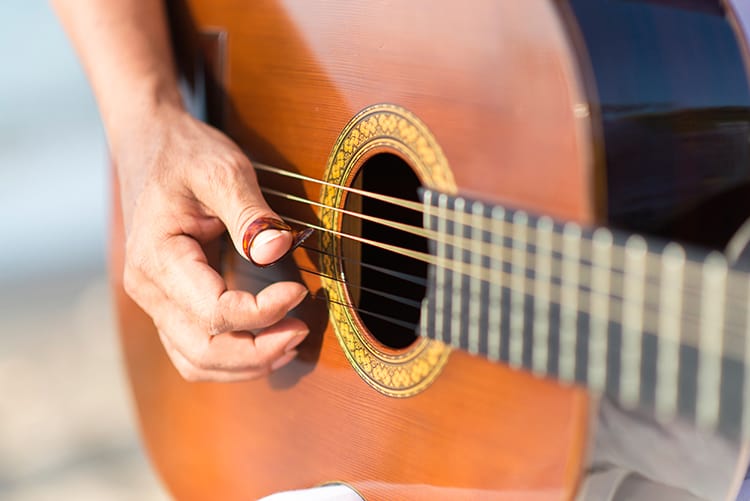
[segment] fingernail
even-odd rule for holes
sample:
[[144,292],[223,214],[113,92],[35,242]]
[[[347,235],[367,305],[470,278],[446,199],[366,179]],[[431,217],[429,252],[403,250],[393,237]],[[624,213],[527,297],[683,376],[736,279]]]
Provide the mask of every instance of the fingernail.
[[271,369],[274,371],[282,367],[287,364],[296,357],[298,351],[291,351],[286,353],[278,359],[271,365]]
[[282,236],[287,232],[273,229],[268,229],[263,231],[256,236],[251,243],[250,247],[252,251],[252,249],[258,246],[262,246]]
[[285,347],[283,352],[287,353],[291,351],[299,345],[306,337],[307,331],[298,334],[291,338]]
[[[264,267],[272,265],[285,257],[309,237],[314,232],[312,228],[295,231],[286,223],[280,219],[268,217],[261,217],[252,222],[248,227],[243,238],[243,251],[249,260],[257,266]],[[253,259],[251,251],[254,247],[265,245],[278,238],[284,235],[285,232],[292,232],[293,237],[291,246],[287,252],[275,261],[263,264],[257,262]]]
[[[250,261],[254,262],[251,254],[251,250],[255,243],[256,239],[261,239],[256,243],[260,244],[267,243],[272,240],[281,236],[283,231],[290,231],[293,229],[280,219],[268,217],[260,217],[253,221],[246,230],[243,239],[243,251]],[[268,232],[270,235],[263,235]]]

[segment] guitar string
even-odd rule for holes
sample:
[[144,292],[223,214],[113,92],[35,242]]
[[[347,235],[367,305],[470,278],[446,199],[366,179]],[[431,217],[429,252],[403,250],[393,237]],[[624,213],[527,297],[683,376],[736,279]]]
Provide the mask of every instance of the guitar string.
[[[343,212],[354,217],[359,217],[380,224],[419,236],[433,236],[435,232],[400,223],[339,208],[331,207],[331,209]],[[611,288],[618,289],[624,289],[625,271],[614,268],[607,268],[583,261],[579,261],[578,266],[582,276],[583,282],[590,282],[591,275],[596,269],[612,272],[611,281]],[[659,296],[662,290],[662,285],[658,276],[650,280],[644,277],[644,291],[646,304],[654,309],[658,309],[660,300]],[[398,250],[393,246],[370,240],[365,243],[438,266],[435,256],[423,254],[421,258],[409,253],[409,249],[402,248]],[[689,301],[700,300],[703,294],[703,289],[684,285],[683,289]],[[560,263],[565,262],[565,256],[550,252],[550,258],[554,269],[560,269]],[[740,307],[745,306],[745,301],[732,295],[728,295],[726,299],[729,307]],[[286,195],[290,200],[305,204],[305,199],[273,190],[268,190],[269,194],[276,196]],[[286,219],[324,231],[335,232],[307,222],[300,222],[296,218],[286,217]],[[730,280],[732,288],[740,288],[744,291],[743,283],[734,280]],[[627,302],[626,298],[610,293],[609,296]],[[502,245],[503,250],[513,251],[514,247]],[[481,257],[496,261],[493,256],[482,254]],[[501,260],[499,265],[512,264],[512,261]],[[356,236],[341,234],[339,235],[356,240]],[[493,270],[482,265],[480,272]],[[325,205],[310,201],[311,204],[325,207]],[[534,268],[526,267],[525,272],[534,270]],[[553,273],[550,279],[560,277]],[[463,250],[471,250],[466,246]],[[496,247],[489,249],[497,251]],[[468,239],[457,237],[464,240]]]
[[[398,222],[323,204],[290,194],[267,188],[260,188],[264,193],[296,202],[332,210],[354,217],[380,224],[391,229],[396,229],[414,235],[438,242],[439,232]],[[498,246],[484,241],[477,242],[467,237],[457,235],[451,236],[449,245],[461,250],[475,252],[481,250],[480,258],[494,259],[493,255],[497,254]],[[613,287],[623,287],[623,276],[627,271],[613,267],[606,268],[582,260],[579,264],[585,267],[583,271],[587,273],[594,269],[606,270],[618,275],[613,276],[614,282]],[[658,277],[645,276],[645,282],[655,284],[649,291],[652,295],[657,295],[661,289]],[[565,261],[564,255],[550,251],[551,260]],[[702,290],[698,288],[686,287],[685,291],[691,294],[701,294]],[[511,251],[515,248],[511,245],[499,244],[502,250]],[[500,261],[501,264],[512,264],[512,261]],[[526,268],[527,271],[533,268]]]
[[[399,319],[361,308],[350,303],[346,303],[334,300],[324,295],[319,295],[315,293],[310,293],[309,296],[312,299],[341,305],[351,309],[360,314],[369,315],[399,326],[409,329],[417,333],[419,326],[415,324]],[[234,269],[234,272],[241,276],[252,279],[267,284],[272,284],[274,281],[252,272],[252,270],[246,271]],[[325,275],[298,266],[297,269],[300,271],[322,276]],[[375,293],[382,293],[382,291],[372,291]],[[326,277],[324,278],[335,279],[332,277]],[[354,287],[362,287],[354,285]]]
[[351,193],[357,194],[418,212],[422,212],[423,207],[421,203],[381,194],[328,182],[283,169],[281,169],[253,161],[253,165],[256,170],[267,172],[298,180],[311,182],[345,191]]
[[329,256],[336,259],[366,268],[406,281],[425,287],[428,285],[427,280],[421,277],[375,265],[358,260],[351,257],[339,255],[323,250],[305,244],[299,245],[299,247],[313,252]]
[[[475,252],[480,250],[482,258],[492,259],[498,247],[488,242],[474,240],[460,235],[451,235],[448,240],[444,239],[435,231],[351,211],[342,208],[330,206],[291,194],[268,188],[261,188],[265,193],[297,202],[343,213],[350,216],[366,220],[438,242],[447,243],[455,248]],[[333,184],[259,164],[261,169],[276,173],[285,173],[297,177],[342,189],[421,212],[423,208],[421,204],[391,197]],[[578,263],[584,274],[594,269],[603,269],[614,274],[614,288],[623,287],[623,276],[627,271],[614,266],[603,268],[595,263],[587,246],[579,246],[583,260]],[[646,274],[644,280],[646,288],[645,293],[649,301],[657,304],[662,285],[658,276]],[[703,270],[702,263],[685,260],[683,266],[685,276],[702,276]],[[661,266],[661,256],[650,251],[646,250],[644,257],[644,269],[650,266]],[[745,307],[746,302],[730,293],[725,298],[731,307]],[[689,295],[702,296],[703,290],[699,287],[685,285],[682,290]],[[616,261],[627,252],[626,248],[611,246],[610,251]],[[460,224],[464,225],[471,215],[446,209],[449,213],[458,214],[462,220]],[[550,255],[553,261],[558,260],[565,261],[565,256],[551,250]],[[729,279],[730,284],[744,292],[745,288],[741,281]],[[564,237],[551,232],[552,248]],[[532,237],[536,236],[536,230],[530,226],[523,229]],[[512,224],[502,220],[504,235],[510,234],[506,228]],[[502,249],[513,250],[512,238],[509,245],[501,244]],[[445,218],[449,221],[458,222],[457,218]],[[485,221],[496,221],[482,216]],[[482,230],[483,233],[494,234],[490,231]],[[503,260],[502,264],[512,263]]]
[[[726,358],[741,361],[744,359],[733,355],[736,353],[744,353],[744,335],[739,335],[735,336],[736,332],[730,329],[736,327],[735,323],[725,322],[724,326],[727,326],[727,331],[724,336],[724,343],[722,347],[722,353]],[[693,331],[685,329],[680,338],[680,343],[697,349],[701,349],[700,331]],[[310,270],[296,265],[299,271],[304,272],[311,273],[320,277],[343,283],[352,288],[359,288],[361,285],[319,272]],[[684,307],[683,311],[686,312],[686,325],[699,325],[699,319],[694,315],[690,309]],[[659,320],[657,311],[656,325],[644,319],[642,333],[656,332]],[[582,307],[575,308],[576,314],[586,314],[594,316],[592,312],[586,308]],[[370,289],[373,293],[383,296],[387,296],[398,297],[398,296],[372,289]],[[515,290],[506,279],[506,283],[502,289],[510,291]],[[339,303],[356,311],[360,311],[354,304]],[[327,254],[333,257],[337,256],[318,249],[310,248],[305,249]],[[594,291],[587,291],[589,295],[589,304],[591,295],[605,295]],[[374,316],[381,315],[374,312],[366,311],[361,312]],[[403,322],[392,317],[389,317],[394,323]],[[531,289],[528,288],[520,292],[527,294]],[[587,297],[581,292],[586,292],[579,290],[579,296]],[[552,293],[549,299],[554,301],[556,299]],[[359,262],[350,258],[345,258],[355,263]],[[711,350],[704,347],[704,350],[709,351]],[[607,321],[612,321],[607,317]],[[650,318],[647,314],[645,317]]]
[[[254,162],[253,164],[257,170],[295,179],[314,183],[384,202],[421,213],[424,213],[424,205],[421,203],[346,186],[325,181],[290,171],[266,165],[262,163]],[[443,208],[447,215],[446,221],[463,225],[474,216],[449,208]],[[452,243],[461,242],[460,248],[467,250],[475,249],[471,245],[472,239],[456,235],[450,237],[452,242],[447,242],[438,238],[432,239],[439,242]],[[506,221],[498,221],[493,218],[482,215],[478,217],[483,223],[501,223],[504,236],[510,234],[508,227],[513,228],[513,224]],[[647,250],[646,255],[647,264],[661,265],[661,256]],[[685,272],[702,273],[701,264],[685,261]],[[338,211],[343,209],[318,203],[312,200],[297,196],[304,204],[314,204],[326,209]],[[625,247],[612,246],[613,258],[621,259],[626,251]],[[530,239],[537,239],[537,229],[529,225],[525,230]],[[590,250],[581,245],[582,256],[592,262]],[[560,243],[561,235],[552,232],[552,247]],[[482,249],[489,248],[489,258],[492,254],[492,245],[483,243]],[[573,228],[581,228],[579,224],[570,222]],[[494,234],[492,231],[483,230],[484,233]],[[422,231],[431,231],[421,228],[412,227]],[[612,269],[615,271],[624,272],[624,270]],[[470,243],[463,245],[465,241]]]
[[[584,304],[576,308],[577,312],[596,317],[603,316],[600,312],[590,309],[591,298],[604,296],[612,299],[614,304],[622,308],[628,300],[615,294],[591,290],[578,285],[579,304]],[[724,324],[725,329],[722,348],[724,352],[739,351],[744,353],[745,326],[726,318]],[[659,314],[664,311],[665,307],[659,308],[658,304],[644,302],[638,306],[643,306],[645,312],[641,332],[658,332]],[[486,282],[493,282],[480,272],[484,269],[477,270],[477,266],[470,263],[464,263],[464,267],[461,271],[450,265],[456,262],[446,258],[436,259],[434,265]],[[387,244],[369,241],[364,238],[324,228],[317,225],[282,215],[286,220],[300,225],[350,238],[365,244],[373,243],[381,248],[394,247]],[[700,309],[682,306],[676,312],[674,308],[666,308],[668,312],[681,315],[685,326],[698,326],[700,322]],[[528,294],[534,290],[534,278],[524,277],[523,286],[520,291],[513,287],[511,280],[512,274],[501,272],[503,289]],[[681,340],[687,345],[697,348],[701,345],[699,330],[683,329]],[[565,284],[550,283],[549,300],[559,304]],[[409,257],[430,263],[431,256],[420,252],[397,248],[415,255],[401,254]],[[724,353],[727,357],[732,353]],[[609,320],[609,314],[604,317]]]
[[[311,178],[294,173],[261,165],[261,170],[265,169],[269,171],[298,178],[299,179],[307,180],[318,183],[331,186],[349,191],[390,203],[394,203],[400,206],[414,210],[421,211],[423,206],[414,202],[406,201],[383,195],[370,193],[365,191],[333,184]],[[433,259],[432,256],[422,253],[416,253],[407,249],[398,248],[398,247],[373,241],[367,242],[360,238],[353,235],[346,235],[342,233],[305,222],[297,220],[293,218],[286,218],[298,223],[322,231],[326,231],[330,232],[365,243],[372,245],[404,255],[430,263],[436,266],[441,266],[459,272],[447,264],[442,264]],[[737,326],[730,322],[724,322],[728,332],[725,335],[725,341],[735,333],[733,329],[741,330]],[[652,322],[658,322],[658,318],[654,319],[649,315],[647,315],[648,322],[644,322],[644,330],[654,330],[654,326],[649,324]],[[732,278],[733,273],[730,268],[728,275],[728,284],[732,289],[739,286],[735,283],[739,281]],[[648,301],[642,306],[654,309],[658,309],[658,302],[654,302]],[[476,276],[477,266],[466,262],[476,278],[484,279],[480,276]],[[603,294],[595,290],[588,293],[579,286],[580,292],[591,295],[601,295]],[[623,303],[628,300],[610,293],[608,296]],[[593,264],[590,265],[584,261],[578,264],[594,268],[597,265]],[[689,261],[685,261],[684,265],[687,269],[693,264]],[[683,315],[685,311],[691,312],[695,310],[688,308],[681,308]],[[557,284],[553,284],[555,295],[559,292]],[[616,247],[610,250],[624,252],[625,250]],[[696,289],[696,294],[702,297],[702,290]],[[646,257],[650,259],[658,258],[647,253]],[[737,338],[741,340],[745,337],[740,332]],[[692,288],[684,287],[684,292],[690,292]],[[460,217],[463,219],[470,217],[462,213]],[[312,202],[310,200],[302,199],[306,203]],[[742,302],[739,304],[744,307],[746,303]],[[729,296],[729,300],[733,301],[733,296]],[[454,237],[453,240],[457,240],[461,237]],[[463,274],[469,275],[469,274],[462,270]],[[529,228],[532,233],[534,228]],[[646,291],[651,291],[651,286]],[[607,268],[606,271],[614,271]],[[696,268],[701,265],[695,265]],[[483,271],[480,267],[479,271]],[[648,295],[650,299],[651,294]],[[699,269],[702,271],[702,267]],[[588,314],[594,314],[590,312]],[[448,261],[444,259],[443,261]]]
[[386,292],[367,287],[360,284],[354,284],[343,279],[327,275],[323,273],[300,266],[297,266],[297,269],[302,272],[314,275],[341,283],[345,284],[349,287],[354,288],[377,295],[398,303],[417,309],[421,309],[421,303],[406,297],[400,296]]
[[403,327],[412,331],[418,336],[419,325],[408,322],[398,319],[359,308],[351,304],[334,300],[326,296],[320,296],[316,294],[313,294],[309,296],[315,300],[320,300],[329,303],[334,303],[346,307],[363,314],[372,316],[396,325]]
[[[420,326],[397,318],[385,315],[358,307],[351,303],[338,301],[325,296],[311,293],[310,296],[312,299],[340,305],[348,308],[360,314],[371,316],[408,329],[419,335]],[[739,354],[743,351],[734,351],[742,348],[744,351],[744,346],[735,347],[725,344],[720,355],[727,359],[742,362],[746,360]],[[679,344],[699,350],[712,351],[711,347],[701,347],[699,339],[692,337],[687,337],[683,335],[679,340]],[[297,270],[306,273],[310,273],[325,278],[341,282],[350,287],[358,288],[362,286],[326,275],[325,274],[297,266]],[[253,274],[252,271],[246,272],[235,270],[236,273],[248,277],[267,283],[272,283],[272,280]],[[577,313],[587,313],[585,310],[577,309]],[[379,295],[383,291],[372,291]],[[504,288],[512,290],[509,286]],[[728,339],[724,341],[732,341]]]

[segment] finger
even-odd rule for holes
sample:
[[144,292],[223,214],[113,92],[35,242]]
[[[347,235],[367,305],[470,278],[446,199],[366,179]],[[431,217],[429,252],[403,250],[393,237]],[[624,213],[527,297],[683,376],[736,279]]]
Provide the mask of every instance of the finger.
[[[218,372],[243,372],[242,379],[259,377],[286,364],[294,357],[290,354],[309,332],[307,326],[299,319],[288,317],[261,331],[256,337],[247,332],[232,332],[213,336],[199,328],[189,315],[179,309],[172,300],[155,285],[136,272],[135,278],[140,280],[136,302],[151,315],[166,349],[175,366],[187,380],[237,380],[235,376],[218,378]],[[281,288],[275,283],[259,293],[260,301],[272,301]],[[174,354],[179,352],[179,360]]]
[[[289,355],[304,338],[309,330],[300,320],[289,318],[283,320],[259,336],[255,336],[247,332],[234,332],[211,336],[199,330],[187,319],[177,313],[173,312],[160,322],[161,327],[160,331],[168,341],[169,346],[180,353],[193,369],[199,371],[226,372],[241,372],[251,374],[255,377],[263,376],[288,361]],[[259,345],[257,339],[264,339]]]
[[[277,362],[286,354],[295,350],[301,342],[305,339],[309,332],[308,328],[301,320],[291,317],[287,317],[270,327],[264,329],[255,336],[255,349],[259,358],[273,361],[271,365],[273,369],[277,368]],[[291,337],[287,333],[294,333]]]
[[268,206],[261,193],[254,170],[249,160],[237,150],[231,149],[232,153],[227,153],[222,157],[214,158],[211,164],[205,167],[206,172],[189,180],[189,185],[196,197],[213,211],[225,223],[237,252],[255,263],[262,265],[271,264],[285,255],[292,245],[294,238],[290,228],[282,223],[271,225],[259,234],[249,246],[245,236],[252,222],[261,218],[271,221],[281,222],[280,218]]
[[159,334],[163,345],[173,365],[181,376],[187,381],[192,382],[238,382],[256,379],[265,375],[260,371],[230,371],[202,370],[197,368],[192,364],[173,346],[167,335]]
[[292,282],[280,282],[272,284],[255,296],[249,292],[236,290],[227,290],[225,281],[208,263],[201,247],[194,239],[184,235],[168,238],[163,249],[157,249],[155,258],[160,262],[146,274],[185,312],[190,315],[203,331],[214,335],[231,331],[246,331],[260,329],[275,324],[302,301],[307,294],[307,290],[303,284]]

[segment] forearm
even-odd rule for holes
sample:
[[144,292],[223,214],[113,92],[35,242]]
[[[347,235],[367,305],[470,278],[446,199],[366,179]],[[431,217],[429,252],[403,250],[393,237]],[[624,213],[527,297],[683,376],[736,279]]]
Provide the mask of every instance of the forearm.
[[128,130],[163,106],[179,108],[181,103],[167,30],[164,8],[162,0],[52,0],[53,4],[80,57],[97,99],[111,149],[116,158],[121,149],[126,147]]
[[[228,231],[237,251],[257,264],[270,265],[289,251],[296,237],[264,201],[251,164],[236,144],[217,130],[190,116],[182,107],[161,0],[52,0],[81,58],[97,98],[120,181],[121,205],[127,237],[123,280],[127,293],[153,318],[170,359],[181,374],[188,380],[237,381],[258,378],[290,362],[298,354],[295,348],[309,332],[303,321],[285,316],[308,294],[304,284],[289,282],[274,283],[256,295],[242,290],[233,290],[209,264],[201,244],[215,239]],[[257,221],[264,221],[262,237],[247,244],[245,237]]]

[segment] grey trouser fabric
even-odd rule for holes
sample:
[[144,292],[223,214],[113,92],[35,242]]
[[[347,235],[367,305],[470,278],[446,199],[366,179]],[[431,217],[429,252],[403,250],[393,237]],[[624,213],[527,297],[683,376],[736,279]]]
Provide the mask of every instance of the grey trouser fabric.
[[645,500],[674,501],[725,501],[731,498],[741,479],[737,474],[746,461],[740,446],[714,434],[703,432],[682,423],[675,423],[665,426],[642,414],[623,410],[604,398],[600,403],[590,466],[576,501],[628,501]]

